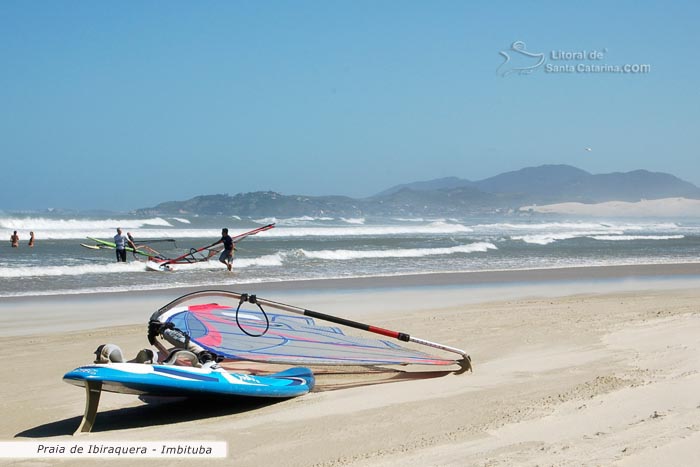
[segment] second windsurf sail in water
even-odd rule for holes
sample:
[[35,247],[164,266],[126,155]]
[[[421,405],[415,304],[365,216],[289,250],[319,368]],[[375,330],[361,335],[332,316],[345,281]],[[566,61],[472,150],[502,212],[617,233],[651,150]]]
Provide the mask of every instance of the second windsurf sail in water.
[[[174,271],[174,265],[183,264],[188,264],[206,261],[215,256],[221,253],[224,247],[219,245],[212,247],[193,248],[186,253],[175,258],[165,258],[154,256],[149,258],[146,266],[149,270],[158,271]],[[276,224],[272,223],[249,231],[233,237],[232,238],[234,245],[239,242],[248,237],[267,230],[274,228]]]

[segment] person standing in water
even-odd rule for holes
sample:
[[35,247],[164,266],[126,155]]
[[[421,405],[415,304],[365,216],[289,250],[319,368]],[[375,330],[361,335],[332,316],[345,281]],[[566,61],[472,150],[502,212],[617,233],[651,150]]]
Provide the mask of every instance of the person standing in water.
[[114,240],[115,250],[117,253],[117,262],[126,263],[126,247],[128,246],[132,248],[136,251],[136,246],[133,241],[129,237],[125,237],[122,233],[122,229],[117,226],[117,235],[114,236]]
[[30,231],[30,238],[28,242],[28,246],[31,248],[35,247],[34,246],[35,240],[35,235],[33,231]]
[[222,237],[216,242],[205,248],[208,249],[218,244],[224,243],[224,249],[219,257],[219,261],[227,266],[228,271],[232,271],[232,266],[233,256],[235,249],[235,245],[232,238],[228,233],[228,229],[223,227],[222,232]]
[[19,247],[19,237],[16,230],[15,230],[13,234],[11,236],[11,245],[14,249],[15,248]]

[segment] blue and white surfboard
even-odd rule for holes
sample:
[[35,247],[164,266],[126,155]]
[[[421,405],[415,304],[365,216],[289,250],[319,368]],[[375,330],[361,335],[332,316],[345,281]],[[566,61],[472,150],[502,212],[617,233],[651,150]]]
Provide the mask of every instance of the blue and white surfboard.
[[314,387],[314,377],[310,369],[301,367],[293,368],[274,374],[261,376],[229,372],[220,368],[215,369],[168,365],[133,363],[110,363],[81,366],[65,374],[63,378],[65,382],[85,388],[87,382],[101,383],[101,391],[141,395],[170,396],[223,395],[281,398],[294,397],[308,393]]

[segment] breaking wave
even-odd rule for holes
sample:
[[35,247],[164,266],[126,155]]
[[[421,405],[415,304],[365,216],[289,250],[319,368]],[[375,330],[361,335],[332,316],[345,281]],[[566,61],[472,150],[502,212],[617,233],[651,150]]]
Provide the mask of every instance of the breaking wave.
[[593,231],[587,232],[583,231],[577,232],[569,232],[549,233],[518,236],[511,236],[511,240],[519,240],[530,244],[547,245],[555,242],[577,238],[600,236],[613,234],[618,235],[623,234],[623,231],[615,231],[607,230],[605,231]]
[[623,241],[646,240],[663,240],[682,239],[686,237],[683,235],[599,235],[590,237],[596,240],[613,241]]
[[147,219],[103,219],[99,220],[81,219],[54,219],[37,217],[19,218],[11,218],[0,218],[0,229],[17,230],[51,231],[58,230],[76,231],[79,230],[87,231],[102,230],[107,230],[111,231],[119,227],[126,229],[135,229],[150,226],[173,227],[168,221],[160,217]]
[[303,249],[299,250],[303,256],[313,259],[332,260],[338,260],[342,261],[347,260],[379,258],[410,258],[441,255],[448,255],[481,252],[485,252],[492,249],[497,249],[497,247],[491,243],[485,242],[477,242],[472,244],[443,248],[426,248],[404,249],[378,250],[348,250],[344,249],[330,250],[309,251]]
[[436,222],[420,226],[412,225],[374,226],[364,225],[360,226],[326,227],[316,227],[276,228],[265,232],[265,236],[276,237],[291,237],[314,236],[337,237],[368,236],[390,236],[394,235],[427,234],[439,235],[440,234],[455,234],[472,232],[472,229],[461,224],[453,224],[441,222]]
[[122,263],[113,262],[111,263],[100,263],[64,266],[49,266],[39,267],[35,266],[15,267],[10,268],[6,267],[0,267],[0,278],[40,277],[76,276],[92,274],[102,274],[132,272],[142,271],[146,268],[143,263],[132,261],[134,262]]

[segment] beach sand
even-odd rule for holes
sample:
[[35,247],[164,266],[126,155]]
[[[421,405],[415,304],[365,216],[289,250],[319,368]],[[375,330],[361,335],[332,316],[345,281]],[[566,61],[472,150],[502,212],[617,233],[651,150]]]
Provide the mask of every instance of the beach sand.
[[[494,273],[490,275],[441,275],[423,288],[417,278],[379,278],[369,281],[338,281],[244,287],[260,296],[366,322],[466,350],[473,358],[474,373],[318,392],[281,402],[194,403],[190,401],[144,403],[135,396],[103,393],[93,433],[73,438],[84,408],[84,390],[61,382],[64,372],[92,361],[94,349],[101,343],[114,342],[130,357],[146,345],[146,323],[151,313],[180,293],[173,290],[148,293],[52,297],[4,300],[0,306],[1,352],[5,359],[0,392],[0,441],[226,441],[228,459],[150,459],[137,462],[153,466],[201,464],[247,466],[272,465],[298,466],[501,465],[700,465],[700,264],[675,267],[595,268],[549,272]],[[86,465],[96,460],[67,459],[0,459],[2,466]],[[130,462],[105,458],[99,462]]]

